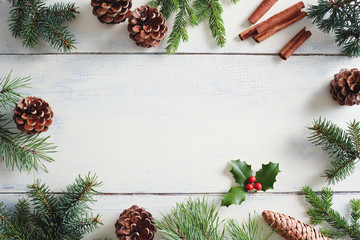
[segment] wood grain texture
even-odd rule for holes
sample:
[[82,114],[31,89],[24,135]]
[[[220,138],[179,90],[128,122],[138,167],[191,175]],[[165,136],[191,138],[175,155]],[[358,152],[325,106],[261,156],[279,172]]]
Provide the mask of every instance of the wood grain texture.
[[[221,48],[217,46],[215,41],[212,37],[207,22],[195,28],[189,27],[189,42],[181,44],[177,53],[278,53],[287,42],[301,29],[305,26],[314,34],[297,52],[301,54],[339,54],[340,52],[335,43],[333,36],[321,33],[308,19],[302,20],[285,29],[259,44],[251,39],[241,42],[237,35],[251,25],[247,19],[257,7],[261,1],[259,0],[250,1],[242,0],[237,5],[231,4],[229,0],[222,0],[224,11],[223,17],[226,30],[227,40],[227,44],[225,48]],[[73,21],[69,23],[70,29],[75,35],[78,42],[77,49],[73,52],[103,52],[138,53],[163,53],[167,42],[163,42],[158,48],[152,49],[143,49],[136,46],[132,40],[128,37],[127,23],[113,26],[99,23],[95,16],[92,15],[92,9],[90,5],[90,0],[83,1],[77,1],[77,5],[81,14]],[[56,51],[43,42],[38,45],[35,49],[31,50],[22,47],[21,40],[13,38],[8,30],[7,18],[10,6],[7,0],[0,0],[0,31],[2,35],[0,43],[0,54],[13,53],[55,53]],[[264,20],[299,1],[297,0],[283,0],[276,3],[265,15],[260,21]],[[147,0],[140,0],[133,3],[134,8],[147,3]],[[174,15],[167,21],[171,31],[173,23]],[[316,3],[316,0],[303,0],[306,5]],[[55,2],[58,0],[48,0],[47,3]],[[63,0],[63,2],[72,2],[72,0]]]

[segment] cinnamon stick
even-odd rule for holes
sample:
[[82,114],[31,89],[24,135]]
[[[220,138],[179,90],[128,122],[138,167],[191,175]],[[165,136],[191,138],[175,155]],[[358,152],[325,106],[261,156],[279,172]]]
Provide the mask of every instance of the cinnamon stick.
[[268,30],[280,24],[288,19],[290,19],[297,15],[301,12],[301,9],[305,7],[304,3],[301,1],[284,10],[278,13],[266,20],[258,24],[257,25],[256,29],[255,34],[262,34]]
[[307,13],[305,12],[301,12],[301,13],[295,16],[294,18],[287,20],[279,25],[276,26],[268,30],[262,34],[258,34],[253,36],[253,39],[257,42],[259,43],[265,40],[279,31],[285,28],[307,16]]
[[280,56],[283,60],[287,60],[305,41],[312,35],[310,31],[306,31],[306,30],[305,26],[300,32],[293,37],[285,47],[281,50],[279,54]]
[[279,0],[263,0],[263,1],[253,13],[248,19],[252,24],[255,24],[260,18],[264,16],[264,14]]
[[259,34],[259,35],[263,34],[267,30],[272,28],[276,25],[278,25],[285,21],[289,19],[291,19],[301,13],[301,9],[305,7],[304,3],[302,1],[278,13],[266,20],[253,26],[246,30],[240,33],[239,36],[241,40],[244,40],[251,36]]

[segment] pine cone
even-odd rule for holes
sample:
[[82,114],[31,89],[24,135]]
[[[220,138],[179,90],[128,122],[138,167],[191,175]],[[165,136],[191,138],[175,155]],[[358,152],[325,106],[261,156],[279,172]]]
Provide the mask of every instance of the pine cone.
[[132,6],[132,0],[91,0],[91,4],[93,8],[93,14],[98,17],[98,20],[103,23],[112,24],[117,24],[121,22],[124,22],[128,16],[127,16],[129,13]]
[[133,205],[133,206],[125,210],[121,213],[119,218],[115,224],[115,228],[116,228],[115,232],[119,240],[152,240],[154,237],[154,235],[157,230],[153,222],[154,218],[152,217],[151,213],[147,211],[143,208]]
[[270,225],[272,229],[276,230],[277,233],[282,236],[287,240],[331,240],[325,236],[314,228],[291,217],[283,214],[270,211],[266,210],[267,211],[263,211],[262,215],[266,222]]
[[360,103],[360,73],[358,69],[355,68],[350,70],[346,69],[343,69],[338,73],[334,75],[334,79],[331,81],[330,86],[331,87],[330,92],[332,95],[333,99],[337,101],[341,105],[346,105],[351,106],[356,104],[359,105]]
[[52,124],[53,112],[51,108],[47,102],[40,98],[30,96],[20,100],[14,110],[14,114],[13,119],[16,124],[18,129],[24,133],[32,134],[36,134],[47,131],[49,126]]
[[157,8],[153,8],[148,6],[142,6],[134,10],[131,14],[128,21],[128,30],[130,33],[130,37],[137,45],[146,48],[159,46],[161,40],[165,39],[165,34],[168,30],[165,19],[162,15]]

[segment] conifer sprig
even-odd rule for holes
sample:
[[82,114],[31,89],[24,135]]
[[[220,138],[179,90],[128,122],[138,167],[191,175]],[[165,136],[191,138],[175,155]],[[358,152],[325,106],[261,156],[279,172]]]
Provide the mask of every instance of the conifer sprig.
[[342,48],[343,53],[349,57],[360,57],[360,13],[359,15],[360,7],[360,1],[356,0],[318,0],[318,5],[310,5],[308,12],[308,17],[312,19],[315,24],[319,27],[319,29],[327,33],[334,32],[336,36],[336,41],[338,46]]
[[9,19],[9,26],[13,36],[21,38],[25,47],[34,48],[38,43],[41,37],[42,38],[59,51],[70,52],[75,46],[75,36],[68,31],[67,27],[61,25],[64,21],[69,21],[75,18],[78,13],[74,3],[56,3],[47,7],[41,0],[7,0],[12,4]]
[[4,163],[6,167],[14,169],[16,168],[21,171],[30,171],[33,169],[37,170],[41,168],[46,171],[47,170],[43,162],[52,162],[54,161],[50,154],[55,152],[56,146],[48,141],[50,137],[41,137],[38,135],[29,135],[17,132],[11,125],[12,119],[9,119],[8,115],[12,113],[8,110],[12,109],[22,96],[19,92],[20,88],[25,88],[29,87],[30,77],[20,78],[11,78],[11,71],[8,76],[0,79],[0,156],[0,163]]
[[333,194],[332,190],[329,188],[323,188],[319,197],[310,187],[306,186],[303,189],[303,194],[305,195],[306,201],[313,207],[307,211],[310,217],[311,223],[315,225],[320,224],[325,221],[333,228],[325,228],[319,229],[323,234],[331,238],[336,239],[343,239],[348,236],[353,239],[360,239],[360,230],[359,226],[360,212],[360,199],[353,199],[350,201],[351,211],[351,218],[349,222],[337,211],[332,208]]
[[[101,223],[99,215],[93,216],[88,213],[90,209],[88,203],[94,203],[93,195],[97,193],[94,188],[101,185],[96,176],[89,173],[83,178],[79,176],[71,186],[70,184],[62,194],[53,194],[46,185],[37,180],[34,184],[28,186],[29,190],[29,201],[21,198],[16,205],[15,210],[11,211],[6,210],[4,204],[0,202],[0,239],[17,240],[35,240],[39,239],[43,240],[62,239],[81,239],[85,234],[95,231]],[[81,196],[86,196],[74,202],[74,199],[67,196]],[[74,212],[74,203],[78,209]],[[78,195],[80,189],[82,194]],[[80,200],[81,204],[77,204]]]
[[354,172],[356,163],[359,161],[360,154],[359,150],[360,130],[360,123],[355,121],[349,122],[346,131],[340,128],[336,124],[321,118],[313,121],[313,126],[309,128],[312,132],[309,139],[314,145],[322,147],[323,151],[329,153],[332,160],[330,169],[325,170],[325,176],[331,185],[343,180]]
[[[220,0],[193,0],[195,1],[187,0],[151,0],[148,4],[153,7],[160,7],[160,10],[165,18],[168,19],[172,13],[175,13],[175,19],[173,27],[167,42],[166,51],[168,54],[172,54],[176,52],[179,46],[180,42],[185,42],[189,40],[187,29],[188,23],[193,26],[195,26],[208,19],[210,31],[219,46],[224,47],[226,43],[225,29],[222,17],[223,9],[219,1]],[[240,0],[230,0],[234,3],[238,2]]]

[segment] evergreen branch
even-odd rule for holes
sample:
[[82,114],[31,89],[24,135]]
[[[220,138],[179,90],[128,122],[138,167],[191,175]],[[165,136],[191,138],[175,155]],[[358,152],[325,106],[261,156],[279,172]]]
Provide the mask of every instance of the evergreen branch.
[[9,29],[11,32],[13,37],[20,37],[23,29],[23,22],[24,22],[26,18],[26,14],[23,8],[17,7],[13,7],[9,14],[10,14],[8,22],[9,22]]
[[157,227],[162,233],[162,238],[169,240],[189,240],[193,239],[204,240],[223,240],[225,232],[219,230],[219,226],[223,222],[219,219],[217,207],[213,204],[209,205],[206,199],[193,199],[191,198],[184,203],[178,204],[172,209],[170,214],[163,215],[164,219],[164,222],[155,221]]
[[354,239],[360,239],[360,232],[359,225],[354,223],[354,221],[358,222],[357,221],[360,216],[359,210],[360,208],[360,201],[355,199],[351,201],[351,215],[352,219],[351,221],[351,225],[349,225],[344,217],[340,215],[340,213],[335,210],[331,208],[332,204],[333,193],[330,188],[323,188],[321,193],[322,197],[318,197],[314,191],[310,187],[306,186],[303,189],[303,193],[305,196],[306,200],[312,207],[312,209],[309,209],[307,213],[308,213],[310,217],[311,223],[315,225],[319,224],[324,221],[328,223],[333,229],[329,229],[325,228],[322,229],[323,234],[329,237],[343,238],[348,236]]
[[334,159],[331,162],[331,169],[325,170],[325,174],[329,183],[334,184],[344,179],[355,171],[355,165],[359,158],[359,142],[360,130],[359,123],[355,122],[348,123],[348,128],[346,132],[336,125],[329,121],[320,117],[318,120],[314,120],[313,127],[309,128],[312,132],[309,138],[310,142],[317,146],[321,146],[324,151],[330,154],[330,157]]
[[48,15],[53,21],[58,23],[59,24],[60,24],[66,21],[70,21],[76,18],[76,14],[78,14],[80,13],[76,10],[79,8],[75,7],[75,3],[55,3],[51,5],[45,10],[48,12]]
[[29,83],[31,79],[30,77],[25,77],[21,78],[17,77],[12,79],[11,76],[12,71],[10,71],[10,73],[5,77],[0,79],[0,104],[3,108],[8,109],[9,109],[13,108],[16,103],[22,98],[21,94],[16,91],[20,88],[27,88],[29,87]]
[[240,226],[240,224],[235,220],[231,219],[228,221],[227,232],[228,230],[230,236],[230,240],[239,240],[237,239],[246,240],[267,240],[276,232],[270,228],[272,227],[265,228],[259,224],[259,218],[257,217],[252,217],[249,213],[248,221],[243,221]]

